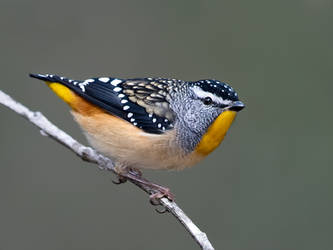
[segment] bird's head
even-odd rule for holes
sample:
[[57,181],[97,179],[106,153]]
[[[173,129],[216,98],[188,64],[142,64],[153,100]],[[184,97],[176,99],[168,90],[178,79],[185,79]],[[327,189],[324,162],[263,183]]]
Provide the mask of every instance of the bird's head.
[[192,142],[187,142],[190,150],[204,139],[204,137],[208,135],[219,140],[219,145],[235,117],[237,112],[244,108],[244,104],[239,100],[238,95],[232,87],[225,83],[215,80],[200,80],[195,82],[189,82],[184,86],[183,90],[176,93],[171,103],[171,108],[175,111],[181,133],[185,134],[184,138],[193,138]]

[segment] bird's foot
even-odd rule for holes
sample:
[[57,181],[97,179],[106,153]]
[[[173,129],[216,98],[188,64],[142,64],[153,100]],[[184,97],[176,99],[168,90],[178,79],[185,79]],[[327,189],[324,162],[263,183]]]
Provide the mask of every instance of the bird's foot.
[[174,200],[174,196],[171,192],[169,188],[158,185],[154,183],[151,183],[151,188],[152,186],[153,190],[154,193],[150,195],[150,203],[154,205],[160,205],[159,199],[164,198],[164,197],[172,201]]
[[128,172],[137,176],[142,177],[142,172],[138,169],[134,168],[130,168],[129,167]]
[[122,170],[116,171],[118,172],[117,176],[117,180],[115,181],[113,180],[112,182],[117,185],[122,184],[126,182],[128,178],[126,175],[128,173],[135,176],[140,177],[142,176],[142,172],[140,170],[133,168],[126,168],[126,171]]
[[[149,200],[152,205],[157,206],[162,205],[160,199],[165,197],[172,201],[174,199],[174,195],[170,192],[170,189],[153,183],[151,184],[156,185],[155,188],[154,193],[150,195]],[[163,208],[161,209],[156,208],[155,211],[161,214],[163,214],[170,211],[165,207],[161,207]]]
[[144,186],[149,187],[150,190],[151,188],[150,202],[151,200],[152,204],[157,203],[159,204],[158,200],[164,197],[168,198],[170,201],[174,200],[174,195],[171,193],[169,188],[153,183],[150,181],[142,177],[142,173],[139,170],[135,169],[129,169],[128,173],[122,174],[120,176],[124,177]]
[[[130,180],[138,185],[142,185],[143,186],[148,187],[148,189],[151,194],[149,198],[150,203],[155,206],[161,205],[160,199],[165,197],[171,201],[175,200],[174,199],[174,195],[171,192],[169,188],[153,183],[150,181],[142,177],[142,175],[141,171],[133,168],[128,168],[126,173],[122,172],[118,173],[118,180],[116,181],[111,181],[116,184],[120,184],[124,183],[128,180]],[[159,213],[164,213],[169,211],[165,208],[162,210],[154,209]]]
[[117,180],[112,180],[113,183],[117,185],[125,183],[127,180],[127,178],[121,174],[118,174],[117,176]]

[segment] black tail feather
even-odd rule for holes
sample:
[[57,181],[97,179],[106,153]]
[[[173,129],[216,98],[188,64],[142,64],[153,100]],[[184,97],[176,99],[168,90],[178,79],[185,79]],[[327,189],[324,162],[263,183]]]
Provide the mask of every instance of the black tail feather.
[[29,75],[30,77],[45,81],[52,82],[64,82],[62,81],[66,79],[67,78],[56,76],[58,75],[46,74],[45,75],[39,74],[34,74],[30,73]]
[[45,81],[51,80],[50,79],[49,75],[35,74],[30,73],[29,75],[30,77]]

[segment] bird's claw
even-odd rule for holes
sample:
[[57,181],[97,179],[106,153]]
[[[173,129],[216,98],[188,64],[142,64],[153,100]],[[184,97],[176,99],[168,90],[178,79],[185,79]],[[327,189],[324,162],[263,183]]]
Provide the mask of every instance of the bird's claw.
[[[169,197],[165,196],[167,195],[160,193],[162,192],[157,192],[155,193],[151,195],[150,195],[149,199],[150,203],[154,206],[158,206],[162,205],[160,201],[161,198],[166,197],[169,199]],[[155,211],[160,214],[163,214],[170,211],[166,208],[164,207],[160,209],[156,208]],[[169,193],[171,194],[170,191]]]
[[[165,187],[159,186],[155,189],[157,189],[156,192],[150,195],[150,200],[158,200],[164,197],[170,200],[171,201],[175,200],[174,199],[174,195],[170,192],[170,189]],[[159,204],[159,201],[158,202]]]
[[129,173],[133,175],[138,177],[142,177],[142,172],[138,169],[133,168],[129,168],[128,170],[128,174]]
[[[162,187],[160,186],[156,192],[150,195],[149,200],[152,205],[156,206],[161,205],[160,199],[165,197],[171,201],[175,200],[174,199],[174,195],[171,193],[169,188]],[[168,212],[169,212],[167,208],[164,207],[162,210],[156,209],[154,210],[157,212],[161,214]]]
[[161,209],[159,209],[155,208],[155,211],[160,214],[163,214],[170,211],[166,208],[164,207]]
[[112,184],[113,183],[117,185],[125,183],[127,180],[127,178],[119,174],[117,177],[117,180],[112,180]]
[[[142,174],[139,170],[132,168],[128,168],[128,172],[124,174],[118,174],[118,180],[116,181],[111,181],[115,184],[121,184],[127,181],[128,180],[134,181],[135,183],[139,183],[144,186],[149,187],[152,193],[149,198],[150,203],[155,206],[157,206],[161,205],[160,199],[164,198],[164,197],[172,201],[174,200],[174,195],[171,193],[169,188],[161,186],[157,184],[152,183],[146,179],[142,178]],[[155,209],[158,213],[162,214],[163,213],[168,212],[168,209],[164,207],[162,210],[156,209]]]

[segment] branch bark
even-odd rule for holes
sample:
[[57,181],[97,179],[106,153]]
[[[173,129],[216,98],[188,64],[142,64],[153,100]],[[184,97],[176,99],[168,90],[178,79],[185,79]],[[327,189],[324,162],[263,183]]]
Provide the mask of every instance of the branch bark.
[[[100,154],[90,147],[84,146],[69,135],[54,125],[40,112],[34,112],[30,110],[25,106],[17,102],[8,95],[0,90],[0,103],[22,116],[39,128],[42,135],[51,137],[72,151],[82,159],[89,162],[97,164],[99,168],[111,171],[116,174],[114,166],[110,159]],[[208,239],[207,235],[198,228],[192,221],[174,201],[171,201],[166,198],[160,198],[159,203],[179,221],[203,250],[215,250]],[[149,187],[137,182],[129,180],[134,184],[147,193],[152,195],[153,190]]]

